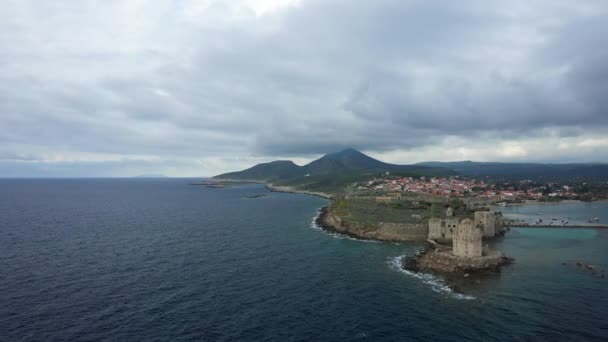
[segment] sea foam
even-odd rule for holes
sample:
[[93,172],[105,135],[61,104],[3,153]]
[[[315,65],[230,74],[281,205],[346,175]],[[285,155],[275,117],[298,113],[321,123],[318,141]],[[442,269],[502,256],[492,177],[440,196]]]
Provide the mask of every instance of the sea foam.
[[318,209],[316,214],[313,218],[310,225],[311,228],[317,230],[321,231],[330,236],[337,239],[349,240],[368,243],[379,243],[380,241],[364,239],[358,239],[347,235],[329,231],[326,230],[316,222],[322,213],[321,209]]
[[425,273],[418,273],[410,271],[403,269],[402,264],[402,260],[407,256],[403,255],[401,256],[393,257],[388,259],[387,263],[391,269],[405,274],[411,277],[418,279],[424,283],[430,286],[432,290],[438,293],[446,294],[455,299],[470,300],[476,299],[475,297],[454,292],[445,282],[444,280],[431,274]]

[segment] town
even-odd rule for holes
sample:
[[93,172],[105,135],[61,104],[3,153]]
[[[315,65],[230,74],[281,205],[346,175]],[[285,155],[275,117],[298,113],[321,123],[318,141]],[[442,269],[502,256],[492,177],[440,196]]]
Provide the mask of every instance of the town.
[[486,181],[457,176],[447,177],[412,177],[392,176],[388,171],[382,176],[373,177],[367,182],[353,184],[348,191],[354,195],[394,195],[400,193],[413,193],[431,195],[443,197],[463,197],[485,199],[494,201],[515,202],[528,200],[555,201],[564,199],[591,200],[605,197],[605,193],[591,193],[589,184],[583,183],[573,185],[553,183],[540,183],[529,180],[524,180],[513,182]]

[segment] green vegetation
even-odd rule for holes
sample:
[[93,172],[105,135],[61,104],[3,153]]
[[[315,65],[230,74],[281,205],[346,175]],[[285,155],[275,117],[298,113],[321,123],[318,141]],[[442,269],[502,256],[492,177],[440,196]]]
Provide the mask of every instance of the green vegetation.
[[441,218],[442,216],[443,206],[439,207],[438,203],[432,203],[430,207],[429,208],[429,217],[432,218]]
[[[353,149],[347,149],[340,152],[328,154],[303,166],[297,165],[290,161],[277,161],[256,165],[246,170],[219,175],[214,177],[217,181],[223,179],[266,182],[281,186],[290,186],[304,190],[337,194],[344,193],[347,186],[359,182],[366,182],[373,177],[384,178],[388,174],[392,177],[444,177],[458,174],[474,177],[483,177],[487,183],[494,183],[494,189],[510,189],[517,190],[521,187],[529,187],[536,184],[545,184],[543,192],[548,193],[554,190],[552,185],[565,184],[576,186],[576,193],[583,194],[580,199],[587,200],[606,198],[608,192],[607,187],[608,164],[543,164],[521,163],[490,163],[458,162],[448,163],[432,162],[413,165],[397,165],[382,162]],[[525,186],[518,183],[523,180],[530,180]],[[475,192],[483,189],[474,187]]]
[[[345,188],[354,183],[367,182],[370,178],[383,176],[384,172],[360,172],[352,171],[335,174],[312,176],[276,182],[277,185],[282,185],[295,186],[303,190],[316,191],[338,194],[345,192]],[[415,172],[400,172],[407,177],[419,177],[426,174],[422,172]]]
[[330,211],[345,221],[356,224],[361,227],[369,229],[375,229],[380,222],[405,223],[425,223],[431,218],[441,218],[445,217],[445,211],[449,205],[454,211],[454,216],[461,218],[473,218],[474,211],[467,209],[463,202],[457,199],[448,202],[440,202],[418,201],[408,198],[404,199],[396,199],[388,203],[378,202],[374,199],[370,198],[337,198],[330,206]]
[[425,203],[421,205],[414,202],[401,201],[393,203],[378,203],[373,200],[363,199],[340,199],[334,201],[330,207],[330,211],[345,221],[354,223],[362,227],[370,229],[375,229],[380,222],[418,223],[424,223],[428,218],[428,207]]
[[399,201],[391,203],[378,203],[374,200],[364,199],[340,199],[333,202],[330,208],[331,212],[337,215],[344,220],[352,222],[370,228],[376,227],[381,222],[418,223],[424,223],[429,217],[429,209],[430,203],[419,203],[407,201]]

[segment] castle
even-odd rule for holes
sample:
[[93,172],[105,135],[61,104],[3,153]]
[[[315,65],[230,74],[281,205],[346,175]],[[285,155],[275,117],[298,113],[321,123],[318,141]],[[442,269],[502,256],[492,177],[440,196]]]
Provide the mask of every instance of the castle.
[[[492,218],[488,218],[484,215],[476,215],[478,220],[464,219],[460,222],[455,218],[451,216],[444,220],[434,221],[441,228],[441,222],[446,222],[443,232],[435,229],[434,233],[446,234],[450,233],[452,237],[452,248],[429,240],[429,248],[417,255],[405,258],[402,262],[402,268],[413,271],[430,271],[444,273],[463,273],[466,278],[468,272],[476,272],[490,270],[498,271],[502,265],[508,264],[511,259],[505,257],[501,252],[487,248],[483,248],[483,238],[486,233],[485,223],[491,222]],[[483,222],[482,218],[487,218],[487,222]],[[456,222],[454,227],[452,222]]]
[[[448,207],[445,213],[446,218],[433,218],[429,219],[429,230],[428,239],[444,242],[449,242],[454,240],[457,229],[461,223],[457,218],[453,216],[453,209]],[[482,232],[482,237],[489,238],[496,236],[503,228],[504,224],[501,212],[491,211],[480,211],[475,212],[473,225],[480,228]]]

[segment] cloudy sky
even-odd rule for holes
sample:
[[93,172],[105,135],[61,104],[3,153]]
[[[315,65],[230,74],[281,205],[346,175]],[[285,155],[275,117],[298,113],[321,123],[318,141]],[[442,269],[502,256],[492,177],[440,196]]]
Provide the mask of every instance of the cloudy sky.
[[0,177],[35,176],[128,176],[153,173],[174,176],[208,176],[276,159],[291,159],[301,164],[328,152],[352,146],[385,161],[404,164],[428,160],[531,161],[563,162],[608,161],[608,5],[607,1],[513,0],[509,1],[305,0],[54,0],[4,0],[0,12]]

